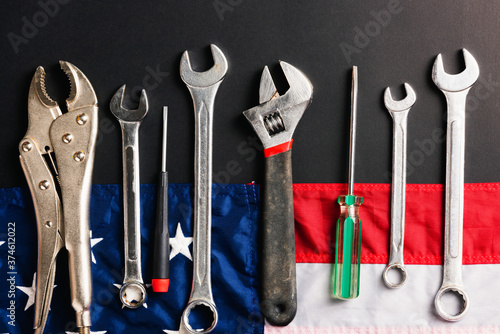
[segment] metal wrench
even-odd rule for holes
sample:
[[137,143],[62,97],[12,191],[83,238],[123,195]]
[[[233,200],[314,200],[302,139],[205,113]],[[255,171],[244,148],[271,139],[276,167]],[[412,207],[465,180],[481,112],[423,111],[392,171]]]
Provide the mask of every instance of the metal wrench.
[[124,236],[125,258],[125,271],[123,284],[120,290],[120,299],[125,307],[134,309],[143,305],[147,295],[142,276],[141,269],[141,244],[140,221],[140,183],[139,160],[139,128],[143,119],[146,115],[148,111],[148,100],[145,90],[142,90],[138,108],[134,110],[125,109],[122,104],[126,85],[123,85],[113,96],[110,103],[110,109],[114,116],[119,120],[122,132],[123,158],[123,185],[124,207]]
[[259,97],[260,104],[243,112],[245,116],[256,132],[264,147],[265,165],[265,181],[262,188],[262,263],[261,309],[267,321],[275,326],[286,326],[294,319],[297,309],[295,246],[293,198],[292,162],[291,157],[292,137],[296,127],[302,116],[312,99],[313,87],[310,81],[300,70],[282,60],[280,64],[290,87],[285,94],[279,95],[267,66],[263,70],[260,82]]
[[[447,136],[446,169],[445,226],[445,236],[443,280],[441,287],[438,291],[434,301],[437,312],[444,319],[450,321],[457,321],[465,316],[469,307],[469,298],[463,287],[462,274],[462,258],[463,228],[464,182],[465,122],[466,98],[471,87],[479,77],[479,67],[477,61],[467,50],[463,48],[463,54],[466,68],[462,73],[454,75],[447,74],[444,70],[441,54],[436,57],[432,72],[432,80],[445,96],[447,101]],[[441,299],[444,294],[453,290],[461,295],[464,302],[463,307],[458,314],[450,314],[444,309]]]
[[[212,186],[212,139],[214,102],[217,91],[226,74],[228,67],[227,61],[221,50],[212,43],[211,48],[214,64],[212,68],[204,72],[194,72],[191,67],[188,52],[184,52],[180,64],[180,75],[189,90],[193,100],[195,112],[195,141],[194,216],[193,255],[193,278],[191,296],[181,318],[179,333],[210,333],[215,327],[218,320],[218,313],[212,296],[211,279],[211,208]],[[199,306],[208,307],[212,313],[212,322],[207,329],[193,329],[190,323],[189,316],[192,310]]]
[[[391,201],[391,225],[390,248],[390,255],[389,262],[383,273],[383,279],[386,285],[391,288],[398,288],[405,284],[408,275],[404,263],[403,254],[404,244],[405,206],[406,184],[407,127],[407,117],[410,110],[416,99],[416,94],[410,85],[406,83],[404,84],[407,96],[402,100],[396,102],[393,98],[389,87],[386,88],[384,95],[384,103],[390,114],[393,119],[393,147]],[[392,282],[388,277],[388,272],[396,268],[401,271],[402,278],[399,283]]]

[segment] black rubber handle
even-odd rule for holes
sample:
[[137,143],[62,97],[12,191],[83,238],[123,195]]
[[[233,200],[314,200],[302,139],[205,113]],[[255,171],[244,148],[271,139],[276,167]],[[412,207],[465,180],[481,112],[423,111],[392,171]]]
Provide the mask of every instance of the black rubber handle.
[[270,324],[276,326],[286,326],[294,319],[297,309],[296,274],[295,247],[293,197],[293,187],[291,161],[291,149],[284,152],[265,158],[265,181],[263,185],[262,208],[262,240],[263,244],[262,265],[262,294],[261,309],[263,314]]
[[158,184],[157,199],[157,209],[155,235],[154,252],[153,277],[153,290],[156,292],[166,292],[168,289],[168,281],[164,281],[169,279],[169,255],[170,249],[169,240],[168,217],[168,172],[161,172]]

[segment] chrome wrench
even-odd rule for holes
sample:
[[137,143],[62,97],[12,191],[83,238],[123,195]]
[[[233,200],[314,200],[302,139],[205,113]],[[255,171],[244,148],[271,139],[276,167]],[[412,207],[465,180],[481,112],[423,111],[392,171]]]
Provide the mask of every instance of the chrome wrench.
[[[469,307],[469,298],[463,287],[462,274],[463,213],[464,197],[464,163],[465,141],[465,121],[466,99],[468,92],[479,76],[479,67],[477,61],[467,50],[463,48],[463,54],[466,68],[461,74],[451,75],[444,71],[441,53],[436,57],[432,72],[432,80],[445,96],[447,101],[447,131],[446,174],[445,221],[445,236],[443,281],[434,301],[437,312],[444,319],[450,321],[457,321],[465,316]],[[455,291],[462,296],[464,304],[461,310],[456,314],[451,314],[444,309],[441,298],[446,292]]]
[[146,115],[148,111],[148,100],[145,90],[142,90],[139,105],[136,110],[129,110],[123,107],[122,103],[126,86],[124,84],[113,96],[110,103],[110,109],[114,116],[119,120],[122,132],[123,160],[124,230],[125,264],[125,271],[123,284],[120,290],[120,299],[124,306],[133,309],[142,306],[147,296],[141,272],[141,244],[140,221],[140,182],[139,159],[139,128],[143,119]]
[[[210,333],[215,327],[218,320],[218,313],[212,296],[211,279],[211,208],[212,186],[212,143],[214,100],[219,87],[224,78],[228,68],[227,60],[221,50],[212,43],[211,48],[214,64],[212,68],[204,72],[194,72],[191,67],[188,52],[184,52],[180,64],[180,76],[190,92],[193,100],[195,112],[195,149],[194,208],[193,260],[193,278],[190,298],[181,318],[179,333]],[[212,314],[212,323],[205,329],[193,329],[190,323],[189,315],[193,309],[200,306],[209,308]]]
[[[390,246],[390,255],[389,262],[383,273],[383,279],[385,284],[391,288],[398,288],[405,284],[407,277],[407,272],[404,263],[403,255],[404,245],[405,207],[406,183],[407,138],[407,117],[410,110],[416,99],[416,94],[410,85],[406,83],[404,85],[407,95],[403,100],[397,101],[393,100],[391,92],[389,87],[386,88],[384,95],[384,103],[390,114],[393,119],[393,147],[391,201],[391,223]],[[400,271],[402,277],[400,282],[393,282],[388,277],[389,272],[396,269]]]

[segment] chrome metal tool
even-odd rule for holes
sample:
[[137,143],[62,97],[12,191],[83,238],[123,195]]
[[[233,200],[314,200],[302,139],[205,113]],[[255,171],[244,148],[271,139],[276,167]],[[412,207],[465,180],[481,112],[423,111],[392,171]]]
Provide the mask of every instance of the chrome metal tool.
[[71,292],[71,304],[76,313],[76,325],[81,333],[90,333],[91,320],[90,311],[92,292],[89,220],[89,206],[91,182],[98,126],[97,98],[89,80],[76,66],[64,61],[60,61],[61,68],[68,76],[71,86],[70,94],[66,101],[68,112],[63,114],[58,104],[49,97],[45,89],[45,72],[43,67],[38,67],[32,80],[28,98],[28,131],[19,144],[20,161],[30,189],[34,204],[38,231],[38,264],[36,282],[35,318],[34,327],[35,333],[43,333],[49,311],[55,279],[56,259],[60,250],[65,246],[69,255],[69,273]]
[[[390,114],[393,119],[393,146],[392,169],[391,206],[391,223],[390,246],[390,255],[389,262],[383,273],[383,279],[385,284],[391,288],[398,288],[405,284],[408,275],[404,263],[403,252],[404,246],[405,209],[406,191],[406,171],[407,149],[407,119],[409,111],[416,100],[416,94],[410,85],[406,83],[404,85],[407,95],[403,100],[395,101],[388,86],[384,94],[384,103]],[[401,273],[401,280],[397,282],[392,281],[389,277],[390,270],[399,270]]]
[[268,322],[273,325],[280,326],[286,326],[294,319],[297,309],[296,274],[292,168],[291,151],[293,134],[298,123],[312,99],[313,87],[307,77],[300,70],[285,62],[279,61],[290,87],[286,93],[280,96],[275,86],[267,66],[264,68],[260,82],[259,97],[260,105],[247,110],[243,113],[254,129],[264,146],[265,166],[265,179],[262,190],[262,255],[261,310]]
[[[445,96],[447,101],[447,125],[446,176],[444,254],[443,281],[434,301],[437,312],[444,319],[450,321],[457,321],[464,317],[468,311],[470,305],[468,296],[464,288],[462,279],[463,227],[464,197],[464,166],[465,144],[465,123],[466,97],[471,87],[479,77],[479,68],[477,60],[464,48],[463,53],[466,70],[458,74],[453,75],[445,73],[441,53],[436,57],[432,72],[432,80]],[[457,292],[463,299],[463,305],[458,314],[452,314],[445,309],[441,299],[444,294],[451,291]]]
[[[215,327],[218,320],[217,309],[212,296],[211,277],[211,210],[212,188],[212,141],[214,104],[216,93],[226,74],[228,67],[227,61],[221,50],[212,43],[211,48],[214,63],[213,67],[204,72],[196,72],[192,70],[189,58],[188,51],[184,52],[180,64],[180,76],[190,92],[194,103],[195,119],[195,156],[194,163],[195,167],[194,188],[194,224],[193,247],[193,278],[191,294],[187,305],[183,313],[179,330],[180,334],[191,333],[210,333]],[[211,324],[207,328],[193,329],[190,322],[190,312],[197,307],[207,307],[212,314]]]
[[142,277],[141,253],[140,212],[140,184],[139,155],[139,128],[143,119],[146,115],[148,111],[148,102],[146,91],[142,90],[138,108],[134,110],[129,110],[123,107],[122,103],[126,86],[124,84],[113,96],[110,103],[110,109],[114,116],[119,120],[122,132],[123,180],[124,227],[125,271],[123,284],[120,289],[120,299],[124,307],[134,309],[142,306],[147,297],[146,289]]

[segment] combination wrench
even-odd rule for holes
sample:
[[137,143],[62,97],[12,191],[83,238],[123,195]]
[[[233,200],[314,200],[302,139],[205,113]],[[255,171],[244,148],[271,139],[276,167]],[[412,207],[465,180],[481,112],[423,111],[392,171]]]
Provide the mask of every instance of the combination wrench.
[[[386,88],[384,95],[384,103],[390,114],[393,120],[393,144],[391,202],[391,223],[390,246],[390,255],[389,262],[383,273],[383,279],[385,284],[391,288],[398,288],[405,284],[408,275],[404,263],[403,255],[404,243],[405,209],[406,187],[406,171],[407,149],[407,120],[408,114],[416,99],[416,94],[410,85],[406,83],[404,85],[407,96],[402,100],[396,102],[393,98],[389,87]],[[392,270],[400,270],[402,279],[398,282],[394,282],[389,279],[388,274]]]
[[[180,64],[180,77],[186,85],[193,99],[195,114],[195,153],[194,164],[195,168],[194,187],[194,223],[193,246],[193,278],[190,298],[181,318],[179,333],[210,333],[215,327],[218,320],[218,313],[212,296],[211,279],[211,208],[212,186],[212,143],[214,102],[217,91],[226,74],[228,67],[227,61],[221,50],[212,43],[211,48],[214,64],[212,68],[204,72],[194,72],[191,67],[188,52],[184,52]],[[205,329],[193,329],[190,323],[190,314],[193,309],[200,306],[209,308],[212,314],[212,323]]]
[[122,103],[126,86],[124,84],[114,95],[111,100],[110,105],[111,112],[119,121],[122,132],[123,176],[124,216],[124,238],[125,260],[125,271],[123,284],[120,289],[120,299],[123,304],[123,306],[134,309],[142,306],[147,296],[141,272],[141,244],[140,221],[140,182],[139,159],[139,128],[143,119],[146,115],[148,111],[148,100],[145,90],[142,90],[138,108],[134,110],[129,110],[123,107]]
[[[479,76],[479,67],[477,61],[467,50],[463,49],[465,69],[461,74],[451,75],[444,71],[442,57],[439,53],[433,66],[432,79],[436,85],[445,95],[447,104],[446,177],[445,215],[445,236],[443,282],[435,297],[434,302],[437,312],[443,319],[450,321],[457,321],[465,316],[469,308],[469,298],[464,289],[462,278],[462,261],[464,190],[464,164],[465,142],[465,121],[466,99],[468,92]],[[451,291],[457,292],[463,299],[463,308],[456,314],[451,314],[444,309],[441,298],[444,294]]]

